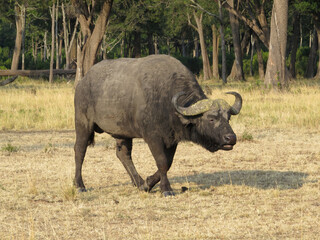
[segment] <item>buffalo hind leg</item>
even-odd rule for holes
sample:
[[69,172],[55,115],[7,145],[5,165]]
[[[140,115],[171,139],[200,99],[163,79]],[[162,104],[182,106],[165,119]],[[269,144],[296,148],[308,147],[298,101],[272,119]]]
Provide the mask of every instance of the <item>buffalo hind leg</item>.
[[168,172],[172,164],[174,155],[177,147],[177,145],[173,145],[173,146],[168,148],[161,142],[151,141],[153,142],[148,143],[150,149],[155,159],[158,169],[158,171],[154,174],[153,175],[148,177],[145,183],[145,187],[149,192],[160,180],[160,189],[164,196],[173,196],[175,195],[170,185],[170,183],[167,176],[167,172]]
[[144,181],[140,175],[138,173],[134,165],[131,157],[132,147],[132,140],[131,138],[125,139],[117,139],[116,137],[116,154],[119,159],[125,168],[130,177],[132,182],[134,186],[136,186],[141,190],[147,191],[148,190],[144,188]]
[[75,154],[75,172],[74,185],[82,192],[86,191],[85,186],[83,182],[82,175],[82,167],[87,148],[87,146],[93,143],[94,137],[94,132],[87,129],[85,127],[79,126],[78,127],[76,123],[76,140],[74,148]]

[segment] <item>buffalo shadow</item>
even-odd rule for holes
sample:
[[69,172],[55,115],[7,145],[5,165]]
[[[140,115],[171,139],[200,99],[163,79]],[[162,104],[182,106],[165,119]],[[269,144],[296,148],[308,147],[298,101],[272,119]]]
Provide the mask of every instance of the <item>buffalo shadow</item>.
[[189,183],[191,182],[197,184],[202,189],[206,189],[214,186],[214,187],[226,185],[243,185],[260,189],[276,189],[283,190],[296,189],[301,188],[306,181],[308,174],[303,172],[283,171],[274,171],[252,170],[239,170],[235,171],[223,171],[211,173],[196,173],[193,175],[177,177],[170,178],[171,183]]

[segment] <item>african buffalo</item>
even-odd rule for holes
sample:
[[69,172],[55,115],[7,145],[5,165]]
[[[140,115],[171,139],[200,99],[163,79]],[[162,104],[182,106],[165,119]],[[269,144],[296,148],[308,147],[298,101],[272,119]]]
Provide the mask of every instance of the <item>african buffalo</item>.
[[[94,132],[101,133],[106,132],[116,139],[116,154],[126,169],[134,185],[145,191],[149,191],[160,181],[161,192],[166,196],[174,195],[167,176],[168,171],[172,163],[177,146],[180,141],[190,141],[199,144],[211,152],[219,150],[231,150],[236,143],[236,136],[229,124],[230,116],[238,114],[242,106],[242,99],[239,93],[233,92],[226,93],[235,95],[235,102],[232,107],[225,101],[221,99],[213,100],[208,99],[193,75],[183,64],[174,58],[166,55],[154,55],[143,58],[137,59],[124,58],[115,60],[105,60],[93,66],[79,83],[76,88],[74,101],[75,107],[75,120],[76,140],[74,148],[75,152],[75,176],[74,183],[81,191],[85,191],[85,186],[82,179],[82,166],[87,146],[94,143]],[[148,145],[155,160],[158,170],[152,175],[143,180],[136,170],[131,158],[132,144],[132,138],[143,138]]]

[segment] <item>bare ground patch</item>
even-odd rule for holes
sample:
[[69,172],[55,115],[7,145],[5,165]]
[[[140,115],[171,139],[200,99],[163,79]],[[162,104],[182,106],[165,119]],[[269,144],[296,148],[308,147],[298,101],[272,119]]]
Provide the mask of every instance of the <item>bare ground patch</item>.
[[[265,130],[252,132],[252,140],[238,142],[233,151],[210,153],[200,147],[190,143],[183,143],[179,145],[169,177],[177,196],[173,198],[162,198],[158,186],[150,193],[140,192],[130,184],[129,178],[120,162],[115,155],[114,142],[107,134],[97,135],[95,147],[88,149],[83,171],[85,184],[90,191],[82,193],[73,192],[72,183],[74,169],[73,148],[75,135],[73,131],[50,132],[0,132],[0,239],[317,239],[320,235],[320,137],[319,132]],[[155,164],[145,143],[139,139],[134,141],[133,158],[138,170],[144,178],[156,170]],[[17,151],[11,151],[9,146],[16,147]],[[182,189],[189,189],[182,193]]]

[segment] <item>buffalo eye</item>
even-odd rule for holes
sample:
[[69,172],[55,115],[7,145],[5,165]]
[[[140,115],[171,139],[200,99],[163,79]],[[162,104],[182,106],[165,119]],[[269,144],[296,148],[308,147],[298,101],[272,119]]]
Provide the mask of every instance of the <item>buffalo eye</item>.
[[218,121],[218,116],[219,118],[218,114],[219,113],[215,114],[211,114],[207,116],[208,119],[210,123],[214,123],[214,122]]

